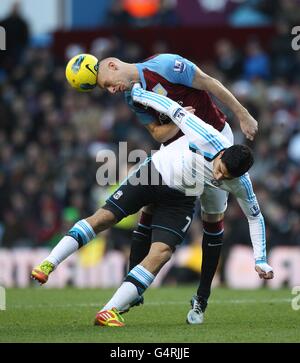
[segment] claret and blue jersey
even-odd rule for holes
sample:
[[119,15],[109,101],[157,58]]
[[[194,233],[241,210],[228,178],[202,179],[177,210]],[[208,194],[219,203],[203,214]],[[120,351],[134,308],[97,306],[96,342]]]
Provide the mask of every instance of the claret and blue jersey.
[[[220,131],[224,128],[226,117],[213,102],[208,92],[196,89],[192,87],[193,82],[197,66],[192,62],[176,54],[161,54],[152,57],[144,62],[136,64],[138,70],[141,83],[144,89],[166,96],[182,105],[183,107],[192,106],[196,110],[194,114],[216,129]],[[130,91],[125,93],[126,101],[137,116],[139,121],[145,126],[155,121],[160,121],[162,124],[170,121],[170,119],[151,109],[146,109],[142,106],[133,103]]]
[[[156,56],[151,57],[143,63],[137,63],[136,65],[138,69],[142,85],[145,90],[147,87],[147,79],[145,79],[144,70],[147,69],[160,75],[170,82],[174,84],[180,84],[188,87],[192,87],[192,85],[196,69],[196,65],[190,61],[178,55],[172,54],[161,54]],[[158,93],[167,96],[167,94],[160,92],[164,92],[163,88],[158,87]]]

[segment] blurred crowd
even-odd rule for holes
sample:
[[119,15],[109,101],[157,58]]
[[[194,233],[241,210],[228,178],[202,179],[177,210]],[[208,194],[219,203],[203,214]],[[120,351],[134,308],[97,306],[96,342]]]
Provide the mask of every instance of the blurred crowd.
[[168,26],[175,26],[180,22],[176,12],[177,0],[152,0],[148,1],[142,0],[115,0],[111,2],[111,6],[108,10],[105,26],[125,26],[140,27],[155,26],[161,24]]
[[[162,25],[166,26],[191,25],[203,25],[214,26],[218,24],[228,24],[235,27],[254,26],[266,26],[283,19],[291,25],[298,25],[300,18],[299,8],[300,4],[300,0],[220,0],[216,1],[210,0],[200,0],[196,1],[192,0],[113,0],[107,10],[108,11],[104,25],[113,27],[118,26],[142,27]],[[186,13],[186,8],[195,13]]]
[[[144,127],[140,125],[125,103],[122,95],[112,96],[98,89],[90,93],[77,93],[68,86],[65,80],[64,70],[66,59],[57,59],[48,47],[36,48],[27,45],[26,39],[17,48],[18,52],[8,53],[0,59],[0,247],[31,246],[53,246],[76,221],[89,215],[99,207],[115,186],[105,187],[97,184],[96,177],[100,163],[96,161],[97,152],[106,148],[117,152],[119,141],[128,141],[128,151],[135,149],[151,150],[158,148]],[[290,20],[282,17],[277,23],[277,31],[267,48],[255,38],[249,39],[243,49],[237,49],[229,39],[220,39],[215,45],[215,57],[204,64],[199,64],[196,59],[191,59],[203,70],[222,81],[259,122],[259,132],[254,142],[249,144],[253,148],[256,161],[251,173],[258,199],[266,220],[268,246],[285,245],[300,245],[300,53],[291,49]],[[143,54],[143,50],[138,44],[107,39],[96,42],[91,52],[96,55],[115,55],[128,62],[139,62],[151,54]],[[227,247],[235,243],[250,244],[247,224],[236,202],[231,197],[225,220],[225,243]],[[107,248],[127,248],[137,215],[114,228],[107,236]],[[229,110],[220,105],[233,129],[236,143],[247,142],[241,133],[238,121]],[[198,242],[201,238],[201,220],[196,217],[186,243]],[[170,51],[167,44],[160,43],[154,51]],[[67,49],[67,58],[77,49]],[[120,175],[127,169],[127,165],[122,165]]]

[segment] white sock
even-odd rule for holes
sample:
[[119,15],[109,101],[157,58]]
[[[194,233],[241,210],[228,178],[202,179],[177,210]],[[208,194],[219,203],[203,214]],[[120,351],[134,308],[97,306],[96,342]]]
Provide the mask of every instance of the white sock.
[[119,288],[115,293],[111,299],[101,310],[102,311],[106,310],[110,310],[114,307],[118,309],[119,310],[123,309],[123,307],[127,306],[139,296],[136,286],[133,283],[125,281],[122,284]]
[[90,241],[95,238],[96,234],[90,224],[85,220],[80,220],[68,231],[68,235],[64,236],[56,246],[51,252],[49,256],[45,259],[55,265],[55,268],[59,264],[69,256],[76,251],[81,247],[86,244]]
[[128,308],[132,302],[142,295],[146,289],[150,286],[155,277],[155,276],[141,265],[137,265],[129,272],[125,280],[120,287],[115,293],[111,299],[100,311],[109,310],[114,307],[119,310],[123,310]]
[[79,246],[78,243],[73,237],[69,236],[64,236],[51,252],[49,256],[45,259],[53,264],[54,264],[56,268],[60,263],[73,253],[78,250]]

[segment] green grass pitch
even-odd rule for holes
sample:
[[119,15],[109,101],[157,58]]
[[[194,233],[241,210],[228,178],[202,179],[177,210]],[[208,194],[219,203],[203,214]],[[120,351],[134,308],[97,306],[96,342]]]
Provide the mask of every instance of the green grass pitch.
[[150,288],[145,295],[145,305],[134,308],[124,316],[126,324],[123,328],[105,328],[92,325],[95,314],[100,306],[110,298],[114,290],[110,289],[77,289],[73,288],[59,289],[48,289],[43,287],[24,289],[7,289],[6,311],[0,311],[0,342],[100,342],[122,343],[131,342],[144,343],[148,342],[157,343],[167,342],[171,343],[214,342],[300,342],[300,310],[293,310],[291,304],[293,296],[290,289],[272,290],[265,289],[255,290],[232,290],[224,288],[215,288],[212,293],[210,303],[205,316],[205,323],[200,326],[191,326],[186,324],[185,320],[186,314],[189,309],[189,300],[194,291],[194,287],[188,286]]

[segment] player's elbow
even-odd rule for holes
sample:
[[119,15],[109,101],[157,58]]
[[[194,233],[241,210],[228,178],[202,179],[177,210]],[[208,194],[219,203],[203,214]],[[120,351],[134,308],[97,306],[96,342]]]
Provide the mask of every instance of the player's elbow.
[[221,86],[222,88],[221,82],[216,79],[210,76],[206,76],[203,82],[203,89],[210,92],[215,93]]
[[259,212],[256,214],[248,215],[246,216],[249,222],[253,222],[260,221],[263,219],[264,219],[264,218],[261,212]]
[[196,75],[193,82],[193,88],[199,89],[207,91],[211,91],[214,87],[217,81],[216,79],[210,76],[203,72],[201,72],[199,71]]
[[157,127],[153,129],[151,133],[153,138],[154,138],[154,140],[160,143],[163,143],[167,141],[169,137],[169,135],[167,135],[163,134],[159,128],[160,127]]
[[162,143],[166,142],[168,139],[167,137],[164,137],[160,135],[156,135],[155,137],[154,135],[154,138],[157,142]]

